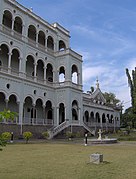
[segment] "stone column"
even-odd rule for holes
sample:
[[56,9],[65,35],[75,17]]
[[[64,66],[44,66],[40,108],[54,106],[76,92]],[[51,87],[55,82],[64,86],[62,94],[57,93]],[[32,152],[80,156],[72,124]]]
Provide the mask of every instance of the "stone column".
[[8,108],[8,104],[9,100],[7,99],[5,99],[6,107],[6,111]]
[[81,122],[81,118],[80,117],[81,113],[81,109],[79,107],[78,110],[78,120],[80,124]]
[[13,17],[12,22],[12,30],[14,30],[14,25],[15,19]]
[[114,133],[116,130],[115,131],[116,126],[116,117],[113,117],[114,123]]
[[33,118],[30,120],[32,120],[32,124],[36,123],[37,125],[37,118],[35,118],[35,104],[31,105],[33,106]]
[[8,62],[8,73],[11,73],[11,59],[12,53],[10,52],[7,54],[9,55]]
[[54,69],[53,72],[53,83],[55,83],[56,79],[55,80],[56,77]]
[[67,113],[66,106],[64,106],[65,117],[65,121],[67,118]]
[[57,127],[59,124],[59,107],[57,107]]
[[54,126],[55,120],[54,122],[55,116],[55,107],[52,107],[52,123]]
[[36,45],[38,48],[38,37],[39,33],[37,31],[36,36]]
[[43,105],[43,125],[46,124],[45,121],[45,105]]
[[24,58],[20,57],[19,58],[19,75],[22,76],[22,59]]
[[34,65],[34,81],[37,81],[37,62],[35,62]]
[[45,48],[47,52],[47,39],[49,38],[45,38]]
[[44,84],[46,84],[46,70],[47,68],[45,64],[44,69]]
[[100,124],[101,128],[103,128],[102,119],[102,115],[100,115]]
[[20,131],[20,135],[22,135],[23,131],[22,127],[23,125],[23,102],[18,102],[19,106],[19,119]]

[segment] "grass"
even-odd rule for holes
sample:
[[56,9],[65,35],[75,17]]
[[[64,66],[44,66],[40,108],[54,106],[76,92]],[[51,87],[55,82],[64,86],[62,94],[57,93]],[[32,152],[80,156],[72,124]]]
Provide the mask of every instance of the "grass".
[[[88,179],[92,178],[97,179],[108,179],[106,178],[115,179],[123,179],[125,178],[130,179],[134,179],[136,175],[136,142],[123,142],[122,144],[89,146],[85,147],[83,144],[77,143],[76,144],[70,143],[55,143],[47,142],[49,143],[21,144],[12,144],[7,146],[0,154],[0,179],[16,179],[14,178],[21,179]],[[90,163],[90,155],[97,152],[102,153],[104,157],[104,162],[98,165]]]

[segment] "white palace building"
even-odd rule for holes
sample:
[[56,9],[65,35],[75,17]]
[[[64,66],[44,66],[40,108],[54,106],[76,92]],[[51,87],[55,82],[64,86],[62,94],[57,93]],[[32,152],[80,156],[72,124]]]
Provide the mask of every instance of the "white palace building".
[[25,131],[30,131],[35,135],[39,135],[43,132],[49,130],[51,137],[53,137],[70,129],[74,131],[88,131],[93,133],[100,128],[107,130],[117,130],[120,126],[120,109],[117,107],[111,107],[106,105],[106,101],[99,87],[99,83],[97,82],[95,91],[92,93],[83,93],[82,86],[82,56],[71,49],[69,42],[70,36],[69,31],[57,23],[50,24],[32,12],[32,10],[24,7],[15,0],[0,0],[0,111],[7,109],[18,113],[18,117],[13,121],[7,121],[3,120],[0,124],[0,131],[12,131],[17,135],[21,134]]

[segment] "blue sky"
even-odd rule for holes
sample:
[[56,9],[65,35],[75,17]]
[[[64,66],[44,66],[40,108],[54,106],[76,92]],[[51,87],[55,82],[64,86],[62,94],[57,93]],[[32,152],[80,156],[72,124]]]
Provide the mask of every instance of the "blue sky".
[[89,90],[91,86],[95,86],[97,76],[100,83],[100,89],[104,92],[111,92],[115,93],[117,97],[124,103],[125,108],[130,107],[130,95],[129,88],[127,82],[127,78],[124,70],[128,67],[130,71],[136,67],[136,0],[64,0],[24,0],[16,0],[27,8],[33,7],[33,12],[40,16],[45,20],[52,24],[53,22],[57,22],[70,31],[71,38],[70,41],[70,47],[74,50],[79,53],[83,56],[83,90],[85,91]]

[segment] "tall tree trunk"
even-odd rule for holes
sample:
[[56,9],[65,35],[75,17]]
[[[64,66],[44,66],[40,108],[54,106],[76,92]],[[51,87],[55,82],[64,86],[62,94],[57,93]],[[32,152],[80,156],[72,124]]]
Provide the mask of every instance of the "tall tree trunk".
[[132,72],[132,79],[129,73],[129,71],[130,70],[126,69],[126,74],[128,78],[128,83],[130,87],[131,100],[132,108],[133,113],[136,114],[136,66],[134,71],[133,69]]

